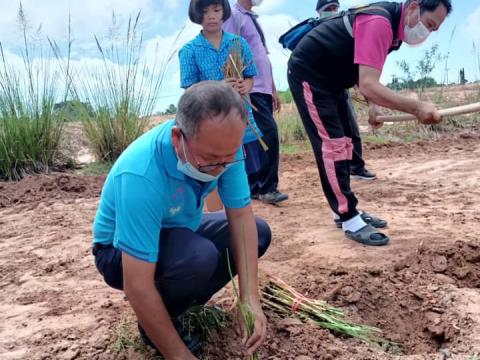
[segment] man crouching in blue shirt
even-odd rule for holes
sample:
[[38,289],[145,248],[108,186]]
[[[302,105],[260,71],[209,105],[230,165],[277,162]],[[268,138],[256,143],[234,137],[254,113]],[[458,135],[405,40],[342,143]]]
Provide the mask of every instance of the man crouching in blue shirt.
[[[263,220],[254,217],[250,203],[250,193],[245,169],[242,142],[247,119],[244,101],[230,86],[220,82],[202,82],[187,89],[179,101],[176,119],[164,123],[147,132],[130,145],[115,163],[105,182],[94,224],[93,252],[96,266],[107,284],[116,289],[123,290],[138,318],[140,332],[144,341],[151,344],[167,359],[193,359],[201,344],[181,332],[175,319],[191,306],[204,304],[230,280],[226,258],[228,249],[234,272],[238,271],[241,301],[250,305],[255,315],[254,333],[245,342],[246,352],[251,355],[266,339],[266,318],[261,308],[258,290],[258,257],[264,254],[271,241],[271,230]],[[222,212],[202,214],[205,196],[217,187],[226,210]]]

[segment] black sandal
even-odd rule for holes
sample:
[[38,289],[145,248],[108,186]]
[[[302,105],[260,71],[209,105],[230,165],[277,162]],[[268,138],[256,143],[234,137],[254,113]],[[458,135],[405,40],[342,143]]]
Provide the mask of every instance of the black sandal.
[[384,234],[380,232],[374,227],[368,224],[356,232],[346,231],[345,232],[346,237],[350,239],[365,245],[372,246],[383,246],[388,244],[390,239]]

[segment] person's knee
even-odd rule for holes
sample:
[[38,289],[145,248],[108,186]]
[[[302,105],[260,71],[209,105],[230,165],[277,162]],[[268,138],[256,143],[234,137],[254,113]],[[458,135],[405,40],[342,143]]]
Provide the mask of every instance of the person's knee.
[[202,245],[200,249],[197,253],[192,259],[192,263],[194,264],[194,267],[198,269],[201,275],[201,277],[207,281],[211,278],[217,267],[219,254],[214,244],[210,241],[205,241]]
[[184,259],[178,263],[178,266],[175,277],[179,280],[193,280],[200,284],[209,280],[215,271],[217,266],[219,253],[212,241],[204,240],[203,241],[199,241],[185,250],[186,251]]
[[267,250],[270,245],[272,237],[272,233],[270,227],[264,220],[257,217],[256,218],[256,223],[258,235],[259,250],[258,248],[259,257],[263,256]]
[[105,281],[107,285],[118,290],[123,290],[123,280],[122,259],[121,252],[115,248],[111,247],[112,248],[101,249],[95,257],[95,264],[99,273],[103,276]]
[[323,139],[322,144],[322,153],[324,158],[331,161],[340,161],[351,160],[352,156],[353,148],[352,139],[347,137],[340,137],[342,138],[327,139]]

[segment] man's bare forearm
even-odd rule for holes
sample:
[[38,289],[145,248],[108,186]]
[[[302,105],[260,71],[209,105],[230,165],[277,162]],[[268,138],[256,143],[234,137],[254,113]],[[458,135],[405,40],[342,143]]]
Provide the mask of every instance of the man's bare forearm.
[[[254,216],[250,207],[243,209],[229,210],[229,222],[231,229],[231,246],[233,250],[233,254],[237,271],[239,278],[240,294],[243,301],[249,301],[252,299],[258,300],[258,235]],[[235,217],[230,213],[235,211]]]
[[154,276],[156,268],[155,264],[139,260],[123,252],[122,253],[123,272],[124,284],[124,291],[141,325],[144,329],[150,339],[167,360],[190,360],[195,358],[189,351],[183,343],[174,327],[160,294],[156,288],[154,282]]
[[135,312],[140,323],[150,339],[160,351],[166,360],[173,359],[187,359],[186,355],[190,355],[190,353],[179,336],[173,324],[160,295],[154,286],[150,287],[139,287],[126,290],[126,294],[131,305]]
[[380,106],[409,113],[417,116],[419,105],[419,101],[400,94],[399,94],[378,82],[373,82],[365,86],[361,87],[360,86],[360,90],[365,97],[366,97],[368,101]]
[[368,101],[384,107],[409,113],[418,116],[422,103],[416,100],[397,93],[380,83],[381,70],[364,65],[359,65],[359,79],[358,88]]

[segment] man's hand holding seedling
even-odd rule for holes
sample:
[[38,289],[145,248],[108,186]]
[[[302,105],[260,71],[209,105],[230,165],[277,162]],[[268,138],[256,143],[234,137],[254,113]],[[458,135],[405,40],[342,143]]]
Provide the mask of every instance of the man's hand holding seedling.
[[238,325],[240,330],[240,333],[242,338],[242,342],[245,346],[247,350],[247,355],[252,356],[262,343],[266,340],[267,332],[267,320],[265,315],[262,309],[259,299],[255,298],[245,303],[249,307],[254,319],[253,326],[253,332],[249,337],[245,322],[242,316],[237,316]]
[[[251,206],[250,205],[240,209],[227,209],[227,215],[231,231],[231,239],[230,241],[238,277],[239,288],[238,289],[233,278],[232,265],[229,260],[228,264],[235,294],[237,301],[237,311],[238,327],[242,336],[242,342],[245,346],[246,353],[250,356],[250,359],[257,359],[256,351],[266,338],[266,325],[267,321],[260,304],[258,277],[258,236],[257,229]],[[228,255],[227,259],[231,259]]]

